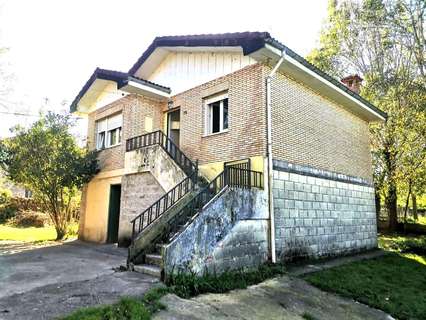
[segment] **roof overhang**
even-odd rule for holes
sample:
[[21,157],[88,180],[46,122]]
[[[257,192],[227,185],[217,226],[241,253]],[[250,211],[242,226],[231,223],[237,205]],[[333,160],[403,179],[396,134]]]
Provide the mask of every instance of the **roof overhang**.
[[171,89],[148,81],[131,76],[126,73],[103,69],[97,68],[76,97],[70,107],[70,112],[73,112],[81,114],[86,114],[94,110],[94,107],[99,100],[106,95],[110,97],[105,101],[111,101],[119,99],[129,93],[138,94],[162,100],[169,98]]
[[250,56],[259,61],[274,64],[279,60],[284,52],[285,59],[280,67],[281,71],[298,81],[305,84],[322,95],[334,101],[356,115],[369,122],[380,121],[385,121],[388,115],[357,94],[353,92],[337,80],[331,77],[309,63],[290,49],[279,43],[274,40],[266,42],[264,47],[251,53]]
[[263,47],[265,38],[269,37],[268,32],[244,32],[240,33],[229,33],[225,34],[178,36],[156,37],[148,48],[130,69],[128,73],[135,76],[147,78],[170,51],[187,50],[195,51],[200,50],[217,50],[220,48],[221,51],[234,50],[242,50],[244,55]]

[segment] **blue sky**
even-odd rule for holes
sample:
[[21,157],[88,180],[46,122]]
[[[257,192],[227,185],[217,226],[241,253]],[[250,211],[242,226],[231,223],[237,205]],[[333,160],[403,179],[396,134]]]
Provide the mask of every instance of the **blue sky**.
[[[156,36],[168,35],[233,32],[240,31],[268,31],[276,38],[300,54],[305,55],[316,45],[322,21],[327,17],[327,0],[243,1],[144,1],[122,0],[118,1],[78,0],[69,1],[47,0],[0,0],[0,47],[9,47],[8,52],[0,57],[0,64],[13,75],[10,85],[12,90],[7,98],[7,110],[0,106],[0,111],[38,114],[39,110],[65,110],[74,97],[97,66],[126,72]],[[0,114],[0,137],[8,135],[8,127],[18,123],[27,125],[37,118]],[[77,131],[84,135],[83,123]]]

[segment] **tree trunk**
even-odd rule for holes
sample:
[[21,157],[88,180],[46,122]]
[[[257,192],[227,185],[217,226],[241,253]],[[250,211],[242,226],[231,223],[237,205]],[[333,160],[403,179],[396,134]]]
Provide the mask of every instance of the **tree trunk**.
[[407,223],[407,213],[409,204],[409,200],[411,195],[411,188],[412,184],[410,179],[409,184],[408,193],[407,195],[405,207],[404,214],[404,224]]
[[65,228],[62,226],[56,226],[55,224],[55,228],[57,235],[56,239],[57,241],[60,240],[64,239],[65,236],[67,232],[66,228]]
[[376,222],[378,226],[380,216],[381,208],[381,199],[380,194],[377,187],[376,189],[375,187],[375,199],[376,217]]
[[389,215],[389,227],[390,231],[396,231],[397,229],[398,220],[397,213],[397,191],[396,186],[392,183],[390,183],[388,193],[386,200],[386,204]]
[[414,192],[411,194],[412,200],[413,216],[415,221],[419,220],[418,219],[417,205],[416,196]]

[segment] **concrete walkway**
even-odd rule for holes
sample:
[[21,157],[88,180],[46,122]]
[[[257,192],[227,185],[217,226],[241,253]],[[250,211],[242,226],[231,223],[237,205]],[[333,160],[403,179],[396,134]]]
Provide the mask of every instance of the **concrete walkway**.
[[175,295],[167,295],[160,300],[168,308],[154,315],[153,320],[204,320],[208,319],[221,320],[231,320],[235,319],[252,320],[265,319],[272,320],[303,319],[330,320],[334,319],[339,320],[389,320],[393,318],[383,312],[351,300],[342,298],[333,294],[324,292],[310,285],[301,279],[285,276],[260,283],[243,290],[237,290],[224,294],[205,294],[188,300],[179,298]]
[[33,244],[13,243],[0,242],[0,319],[51,319],[71,312],[78,308],[100,304],[108,304],[116,301],[123,296],[140,296],[153,286],[158,283],[158,279],[148,276],[130,272],[117,272],[113,270],[126,262],[126,249],[117,248],[112,245],[101,245],[89,244],[78,241],[63,244],[50,244],[46,247],[41,247]]
[[235,290],[225,294],[206,294],[190,299],[182,299],[174,295],[167,295],[160,301],[168,307],[154,316],[154,320],[200,320],[209,319],[222,320],[243,319],[247,320],[264,319],[273,320],[300,319],[330,320],[334,319],[357,320],[379,319],[388,320],[393,319],[390,315],[352,300],[322,291],[296,276],[309,273],[360,260],[375,258],[385,254],[381,251],[378,250],[357,255],[301,265],[290,265],[289,270],[289,275],[266,281],[260,284],[252,286],[244,290]]

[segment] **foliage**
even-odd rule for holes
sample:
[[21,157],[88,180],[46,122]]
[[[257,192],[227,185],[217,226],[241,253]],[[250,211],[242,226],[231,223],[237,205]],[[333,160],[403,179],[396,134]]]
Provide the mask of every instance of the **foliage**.
[[26,187],[34,192],[34,197],[41,202],[49,215],[56,230],[58,239],[62,239],[66,235],[67,225],[72,221],[73,209],[78,202],[79,189],[92,178],[97,171],[97,165],[96,154],[79,148],[74,138],[69,132],[74,123],[69,115],[61,115],[49,113],[27,129],[20,127],[13,128],[14,137],[3,141],[0,146],[0,164],[10,180]]
[[3,188],[0,188],[0,205],[3,205],[8,203],[12,195],[11,191],[7,189]]
[[256,284],[274,276],[281,275],[285,273],[284,267],[279,264],[265,264],[254,270],[242,270],[225,272],[220,274],[212,273],[206,273],[200,277],[195,274],[179,273],[170,277],[167,281],[167,285],[173,288],[174,293],[183,298],[187,298],[205,293],[223,293],[235,289],[243,289],[250,285]]
[[386,122],[371,125],[374,181],[379,195],[384,197],[391,220],[391,225],[395,229],[397,220],[396,210],[398,194],[414,193],[420,196],[426,193],[426,113],[426,62],[425,17],[426,3],[422,0],[400,0],[394,1],[380,0],[346,1],[330,0],[329,5],[329,16],[321,34],[319,48],[314,50],[307,58],[314,64],[335,76],[342,77],[349,72],[361,74],[366,82],[360,94],[389,114]]
[[399,319],[423,319],[426,312],[426,292],[424,288],[426,284],[425,271],[425,265],[418,262],[395,253],[390,253],[385,256],[373,259],[355,262],[345,265],[314,273],[306,276],[307,281],[323,290],[337,293],[346,297],[352,298],[358,301],[380,309],[390,314]]
[[112,305],[97,307],[87,308],[79,310],[68,316],[63,318],[63,320],[133,320],[147,320],[151,318],[151,314],[150,311],[141,300],[134,298],[130,298],[126,297],[121,299],[118,303]]
[[3,205],[0,205],[0,223],[4,223],[15,217],[17,213],[17,206],[12,203],[7,203]]
[[402,235],[398,235],[384,235],[379,238],[379,243],[380,247],[386,250],[405,254],[406,253],[411,253],[426,256],[426,236],[419,236],[413,237]]
[[284,274],[284,269],[282,265],[277,265],[265,264],[256,269],[243,271],[243,270],[225,272],[219,275],[206,273],[205,275],[200,277],[193,274],[178,274],[170,278],[167,282],[168,287],[157,287],[150,290],[140,299],[134,298],[123,298],[118,303],[108,306],[81,309],[68,316],[61,319],[64,320],[98,320],[133,319],[150,319],[153,313],[165,307],[159,301],[163,296],[170,293],[175,294],[183,298],[189,298],[204,293],[220,293],[227,292],[234,289],[240,289],[245,288],[249,285],[256,284],[274,276],[280,275]]

